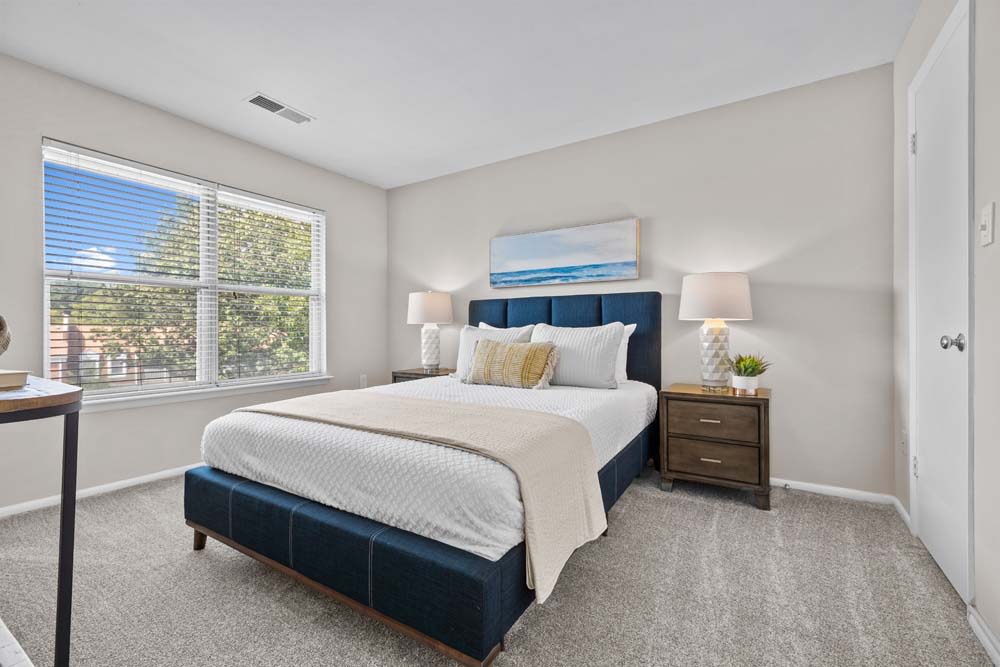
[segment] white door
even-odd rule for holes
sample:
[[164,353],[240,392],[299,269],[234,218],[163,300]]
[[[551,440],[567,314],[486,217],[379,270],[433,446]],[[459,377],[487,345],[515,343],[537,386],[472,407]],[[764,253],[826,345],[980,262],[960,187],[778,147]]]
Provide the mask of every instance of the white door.
[[969,37],[968,0],[962,0],[956,8],[909,90],[911,129],[916,135],[910,153],[911,203],[911,385],[911,441],[915,458],[911,475],[911,502],[915,531],[963,599],[970,600],[970,534],[969,357],[969,332],[970,258]]

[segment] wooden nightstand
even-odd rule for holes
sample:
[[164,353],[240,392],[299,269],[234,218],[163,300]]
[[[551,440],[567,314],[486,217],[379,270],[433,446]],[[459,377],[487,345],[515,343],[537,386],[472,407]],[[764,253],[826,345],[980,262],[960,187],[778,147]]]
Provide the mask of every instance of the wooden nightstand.
[[448,375],[455,372],[455,369],[441,368],[429,371],[422,368],[416,368],[412,369],[398,370],[392,372],[392,382],[395,383],[421,379],[431,377],[436,377]]
[[757,508],[770,510],[769,457],[769,404],[771,393],[769,389],[758,389],[757,396],[739,396],[704,392],[700,385],[675,384],[660,393],[660,408],[661,488],[670,492],[675,479],[753,490]]

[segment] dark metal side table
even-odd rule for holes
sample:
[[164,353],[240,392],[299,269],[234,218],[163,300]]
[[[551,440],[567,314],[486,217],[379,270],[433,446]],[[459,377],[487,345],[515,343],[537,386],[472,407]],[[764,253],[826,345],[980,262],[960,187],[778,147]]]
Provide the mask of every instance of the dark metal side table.
[[51,380],[31,376],[23,388],[12,390],[0,391],[0,424],[34,420],[60,416],[64,416],[63,450],[57,593],[55,655],[55,667],[65,667],[69,666],[75,516],[79,411],[81,407],[82,390],[78,387]]

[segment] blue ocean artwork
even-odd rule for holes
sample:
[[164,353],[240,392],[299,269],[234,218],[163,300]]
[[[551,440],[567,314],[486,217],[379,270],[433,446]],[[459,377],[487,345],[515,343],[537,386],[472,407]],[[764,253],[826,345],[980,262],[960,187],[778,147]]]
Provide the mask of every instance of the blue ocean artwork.
[[582,282],[624,280],[637,278],[637,263],[633,261],[537,269],[508,272],[490,273],[491,287],[503,287]]
[[639,234],[638,219],[632,218],[626,220],[494,238],[491,242],[491,263],[490,284],[492,288],[637,279],[639,275]]

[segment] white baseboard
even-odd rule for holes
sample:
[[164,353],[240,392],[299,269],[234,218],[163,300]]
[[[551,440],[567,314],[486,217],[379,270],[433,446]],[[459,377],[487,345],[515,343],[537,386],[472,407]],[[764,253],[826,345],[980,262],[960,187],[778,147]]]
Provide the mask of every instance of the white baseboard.
[[[910,528],[909,515],[895,496],[841,487],[776,478],[771,477],[770,481],[771,487],[786,487],[797,490],[880,504],[893,505],[906,526]],[[205,464],[200,462],[145,475],[79,490],[76,495],[78,499],[94,496],[137,485],[181,475],[188,470]],[[60,504],[60,495],[43,498],[0,508],[0,518]]]
[[880,504],[893,505],[906,527],[912,532],[909,516],[899,499],[889,494],[883,494],[841,487],[782,479],[772,477],[769,484],[773,487],[786,487],[797,490]]
[[[178,467],[124,480],[78,490],[77,499],[98,495],[142,484],[178,476],[190,469],[204,465],[202,462],[190,465]],[[9,506],[0,507],[0,518],[6,517],[47,507],[59,505],[61,498],[60,494]]]
[[994,665],[1000,665],[1000,640],[991,630],[976,608],[970,605],[968,608],[968,621],[975,634],[984,647]]
[[895,508],[898,514],[910,532],[913,533],[913,529],[908,512],[903,506],[901,502],[898,498],[891,496]]

